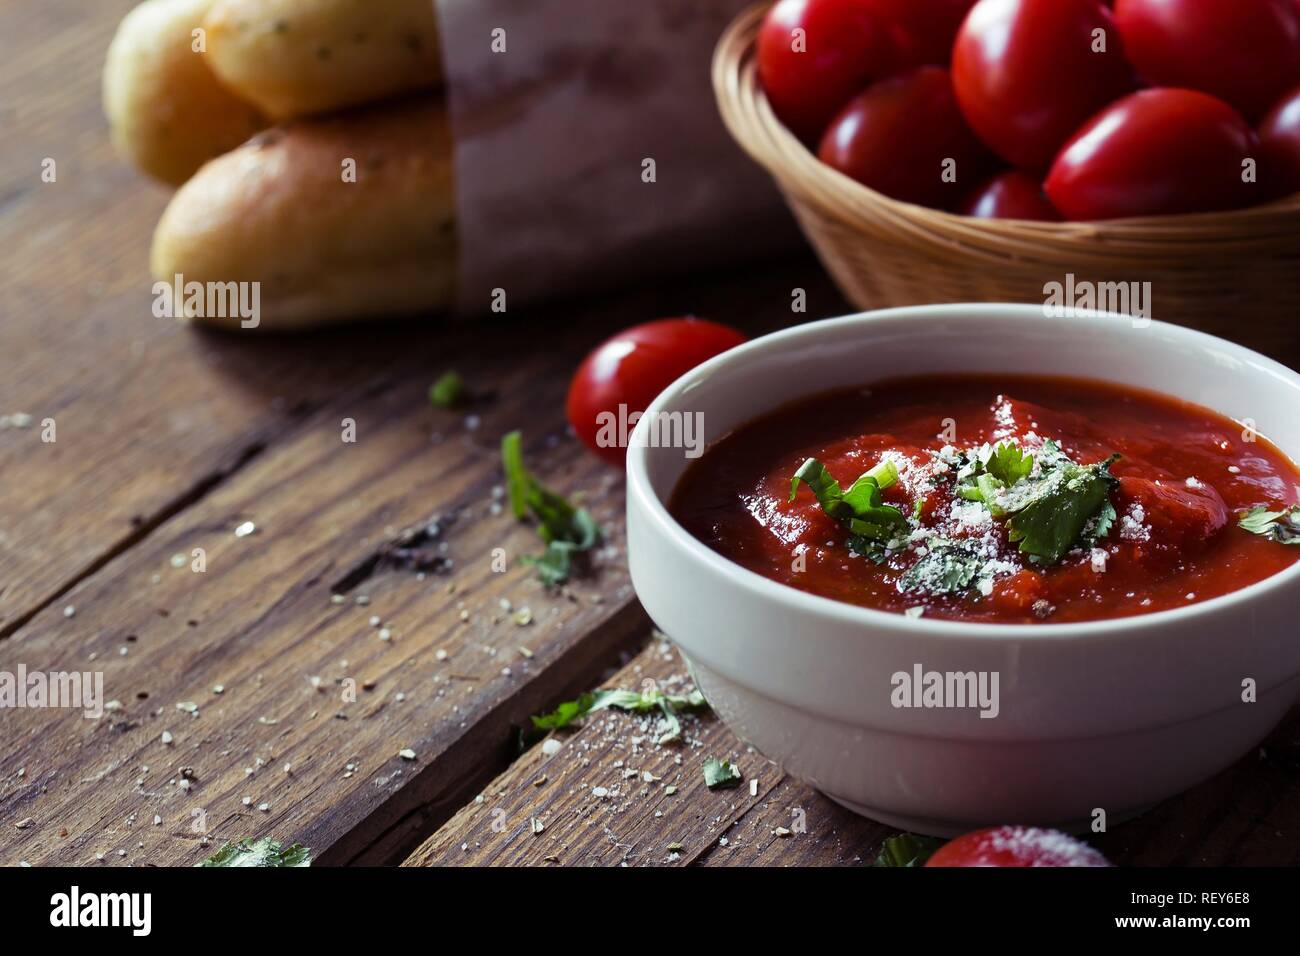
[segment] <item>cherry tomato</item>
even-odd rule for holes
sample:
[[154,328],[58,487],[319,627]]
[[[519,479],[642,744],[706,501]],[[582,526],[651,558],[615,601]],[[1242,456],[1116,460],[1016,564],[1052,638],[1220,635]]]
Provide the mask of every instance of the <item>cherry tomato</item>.
[[1048,198],[1067,220],[1089,220],[1208,211],[1242,207],[1265,198],[1264,187],[1243,181],[1243,162],[1258,153],[1258,139],[1239,113],[1219,98],[1193,90],[1162,88],[1139,91],[1112,104],[1083,126],[1062,150],[1044,183]]
[[802,140],[815,143],[833,116],[853,96],[877,78],[888,75],[896,67],[887,32],[862,0],[781,0],[767,13],[757,40],[759,78],[775,115]]
[[988,167],[991,158],[965,123],[956,102],[947,70],[929,66],[877,82],[848,103],[827,129],[818,151],[820,160],[873,189],[900,200],[938,207],[957,202],[968,183],[976,182]]
[[968,833],[949,842],[936,851],[926,863],[926,867],[1107,867],[1111,865],[1102,854],[1085,843],[1059,831],[1033,827],[1003,826]]
[[1260,175],[1271,197],[1278,197],[1300,192],[1300,86],[1281,99],[1265,117],[1258,129],[1261,146]]
[[1014,166],[1034,172],[1046,169],[1065,140],[1096,111],[1133,88],[1132,68],[1127,64],[1109,11],[1094,0],[981,0],[971,9],[958,34],[954,48],[952,69],[957,98],[970,125],[991,148]]
[[1048,221],[1059,221],[1061,217],[1047,198],[1038,180],[1018,171],[1008,171],[997,175],[979,186],[963,200],[957,211],[964,215],[980,218],[991,218]]
[[708,359],[746,341],[746,337],[729,326],[689,317],[657,320],[625,329],[601,344],[584,359],[571,381],[566,403],[566,416],[580,439],[596,454],[621,468],[630,431],[621,429],[630,414],[642,412],[661,391],[682,375]]
[[1300,80],[1300,20],[1293,0],[1116,0],[1115,19],[1128,58],[1145,80],[1154,85],[1192,88],[1218,96],[1253,120],[1261,116],[1286,90]]
[[967,13],[976,0],[862,0],[885,28],[897,53],[899,66],[939,65],[947,67],[951,60],[954,39]]

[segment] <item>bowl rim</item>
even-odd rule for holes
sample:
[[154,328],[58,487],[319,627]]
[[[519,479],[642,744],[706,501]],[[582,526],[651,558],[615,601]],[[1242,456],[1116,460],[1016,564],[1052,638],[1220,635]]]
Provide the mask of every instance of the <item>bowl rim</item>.
[[[768,578],[729,560],[697,539],[674,518],[651,485],[647,465],[650,453],[676,451],[668,448],[653,448],[638,438],[653,417],[708,375],[793,339],[814,338],[829,330],[901,318],[918,323],[937,320],[980,321],[978,313],[996,310],[1042,321],[1042,306],[1023,303],[983,302],[907,306],[867,311],[804,323],[754,338],[700,364],[670,384],[649,405],[629,438],[626,459],[627,508],[641,507],[657,531],[718,574],[727,576],[757,599],[791,604],[802,615],[835,619],[839,623],[859,626],[868,631],[891,627],[909,628],[919,637],[980,639],[1037,636],[1058,640],[1104,637],[1189,624],[1196,617],[1213,616],[1238,608],[1271,591],[1300,583],[1300,561],[1247,587],[1182,607],[1102,620],[1069,623],[975,622],[903,615],[860,606],[807,592]],[[1225,339],[1172,323],[1151,320],[1148,328],[1181,337],[1202,347],[1229,351],[1237,360],[1283,379],[1300,391],[1300,373],[1273,359]],[[1075,316],[1093,321],[1130,324],[1133,316],[1094,310],[1075,309]],[[1278,448],[1293,464],[1297,464],[1289,451]]]

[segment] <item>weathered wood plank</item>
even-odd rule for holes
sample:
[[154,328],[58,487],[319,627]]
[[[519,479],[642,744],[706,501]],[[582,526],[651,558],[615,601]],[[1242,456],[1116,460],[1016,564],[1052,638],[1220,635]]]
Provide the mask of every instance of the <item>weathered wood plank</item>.
[[[441,444],[429,444],[436,417],[415,380],[311,417],[298,436],[255,459],[238,477],[171,519],[65,597],[75,616],[50,607],[0,645],[0,669],[101,670],[107,696],[122,703],[99,722],[69,711],[17,710],[6,714],[7,743],[0,764],[0,816],[9,823],[32,817],[33,827],[0,831],[0,857],[9,862],[87,862],[125,837],[123,820],[142,821],[128,859],[183,863],[198,857],[198,835],[187,832],[192,812],[203,810],[218,837],[246,830],[289,831],[320,852],[351,857],[403,822],[411,808],[454,791],[473,763],[453,746],[472,731],[470,750],[504,744],[517,707],[535,706],[527,690],[542,675],[560,686],[591,669],[599,650],[610,656],[628,627],[630,590],[620,564],[609,559],[593,583],[574,586],[571,597],[547,595],[515,558],[539,545],[496,501],[496,439],[506,422],[542,423],[524,379],[498,379],[515,397],[483,412],[483,430],[466,433],[457,417]],[[545,431],[538,427],[531,442],[542,473],[564,490],[589,489],[589,506],[619,542],[622,491],[599,464],[562,443],[543,456]],[[383,570],[349,590],[347,604],[331,604],[330,587],[409,526],[432,521],[441,526],[428,545],[430,563],[455,562],[449,574]],[[517,626],[499,601],[531,606],[532,623]],[[358,421],[358,442],[342,444],[338,422],[348,413]],[[505,548],[515,568],[494,574],[491,549]],[[553,379],[563,358],[531,366],[532,374]],[[348,701],[336,682],[351,678],[360,690]],[[412,806],[387,806],[410,784]],[[205,571],[192,571],[194,549],[204,549]],[[233,529],[250,520],[258,531],[241,539]],[[176,710],[182,701],[198,704],[199,717]],[[180,766],[193,766],[193,784],[181,784]],[[355,843],[344,842],[363,824],[372,828]],[[444,769],[437,758],[450,752],[459,762]],[[271,805],[264,816],[240,801]],[[415,750],[415,761],[398,759],[404,748]]]
[[1294,708],[1257,751],[1243,757],[1233,766],[1190,791],[1160,805],[1135,820],[1116,826],[1096,839],[1096,844],[1112,860],[1127,865],[1214,866],[1300,866],[1300,706]]
[[[53,2],[0,10],[0,35],[31,40],[0,64],[7,96],[0,118],[10,148],[0,153],[0,412],[55,418],[58,441],[43,444],[35,427],[0,432],[0,669],[100,668],[120,709],[99,723],[52,711],[6,711],[0,758],[0,861],[61,862],[190,862],[202,855],[189,815],[203,809],[214,839],[267,832],[307,840],[326,862],[397,859],[510,758],[510,723],[595,679],[625,637],[644,626],[616,562],[573,601],[541,595],[522,568],[489,578],[490,547],[536,548],[530,532],[489,513],[498,435],[521,425],[536,451],[548,434],[561,442],[541,457],[546,479],[592,493],[618,546],[622,499],[601,470],[560,436],[566,377],[585,349],[618,326],[689,308],[761,329],[788,319],[790,285],[810,286],[810,308],[829,315],[843,304],[810,260],[754,283],[745,275],[671,286],[482,325],[384,324],[291,339],[201,333],[152,316],[148,240],[166,197],[112,156],[99,110],[98,75],[104,48],[128,0],[95,5]],[[470,504],[475,517],[446,531],[452,556],[474,568],[453,597],[438,589],[447,583],[387,570],[371,580],[375,609],[396,622],[394,641],[380,643],[364,610],[327,604],[327,589],[409,523]],[[482,410],[483,430],[470,436],[458,416],[437,417],[422,397],[428,382],[448,365],[506,398]],[[373,686],[337,721],[332,681],[346,670]],[[498,599],[524,596],[537,620],[527,628],[488,621]],[[170,557],[205,547],[209,566],[202,576],[170,567]],[[340,420],[357,417],[360,441],[341,443]],[[57,160],[58,182],[40,183],[40,160]],[[260,532],[234,540],[234,525],[251,517]],[[187,700],[200,705],[197,719],[173,709]],[[189,791],[181,787],[180,766],[194,767]],[[405,745],[418,752],[411,765],[394,756]],[[460,600],[474,613],[469,624],[459,621]]]
[[[0,58],[0,133],[6,145],[0,152],[0,318],[0,415],[30,414],[32,426],[0,428],[0,634],[10,633],[32,614],[274,440],[299,425],[303,413],[342,393],[363,388],[385,373],[401,338],[299,341],[296,345],[199,334],[153,315],[147,248],[168,191],[144,181],[113,154],[100,108],[99,75],[108,41],[131,0],[111,0],[90,5],[67,0],[0,7],[0,34],[7,54]],[[41,421],[53,419],[56,441],[42,442]],[[54,159],[55,182],[42,182],[42,162]]]
[[[556,734],[562,749],[548,757],[538,744],[408,857],[404,865],[584,865],[690,863],[712,866],[866,865],[874,861],[884,839],[899,831],[844,810],[748,749],[712,717],[700,718],[680,752],[651,748],[634,754],[629,742],[644,730],[638,718],[614,713],[573,732]],[[1211,781],[1091,840],[1118,865],[1293,865],[1300,861],[1300,761],[1296,760],[1300,715],[1298,707],[1263,747]],[[701,782],[705,755],[738,754],[740,769],[760,780],[758,798],[745,799],[749,791],[709,792]],[[666,644],[655,641],[604,686],[635,687],[647,676],[661,680],[684,670]],[[650,785],[623,785],[618,798],[593,796],[593,787],[620,788],[625,766],[666,777]],[[674,797],[665,796],[661,788],[677,779],[684,782]],[[677,841],[685,846],[673,860],[664,848]],[[542,819],[543,833],[533,834],[530,823]]]
[[[537,312],[486,328],[466,323],[431,331],[418,325],[337,334],[304,342],[300,362],[321,354],[342,363],[351,350],[388,350],[386,372],[299,412],[296,422],[228,478],[165,517],[0,644],[0,669],[103,669],[107,695],[123,705],[99,723],[55,711],[14,711],[6,715],[7,742],[0,757],[0,821],[34,820],[22,831],[0,826],[0,862],[84,862],[125,848],[125,862],[191,862],[203,854],[188,821],[202,809],[214,840],[264,833],[305,841],[327,862],[397,860],[510,758],[511,727],[558,696],[588,687],[625,641],[645,628],[622,561],[622,479],[565,436],[562,402],[570,372],[586,349],[616,327],[689,306],[761,330],[784,320],[791,284],[808,284],[826,301],[834,296],[805,261],[756,279],[750,273]],[[581,492],[610,535],[593,581],[576,583],[570,596],[549,596],[514,559],[541,544],[499,506],[498,437],[522,426],[529,455],[542,478],[566,493]],[[446,519],[434,545],[455,563],[449,579],[384,568],[351,591],[367,591],[367,607],[330,605],[328,591],[402,534],[435,514]],[[445,367],[457,367],[471,387],[496,394],[465,412],[429,408],[424,391]],[[226,370],[228,388],[266,352],[240,341]],[[345,705],[334,682],[350,677],[375,687]],[[201,575],[170,563],[203,547],[208,566]],[[517,627],[498,603],[530,606],[534,623]],[[508,573],[493,573],[492,553],[500,546],[511,558]],[[393,625],[390,642],[366,624],[372,614]],[[297,380],[280,382],[287,402],[299,403]],[[357,442],[342,441],[343,419],[356,420]],[[232,530],[246,520],[256,523],[257,533],[237,539]],[[187,701],[200,705],[197,719],[174,709]],[[177,775],[182,765],[194,768],[188,792]],[[416,761],[397,758],[409,746]]]
[[[404,865],[683,865],[699,858],[720,840],[739,839],[736,824],[781,781],[780,769],[738,742],[713,716],[684,717],[682,742],[658,745],[659,718],[609,711],[590,718],[580,730],[555,733],[560,749],[549,755],[541,743],[532,748],[410,856]],[[656,641],[602,686],[637,689],[651,679],[666,691],[680,694],[692,686],[678,657],[664,642]],[[732,759],[747,777],[743,787],[710,792],[705,785],[701,769],[707,756]],[[749,780],[757,780],[757,794],[751,792]]]

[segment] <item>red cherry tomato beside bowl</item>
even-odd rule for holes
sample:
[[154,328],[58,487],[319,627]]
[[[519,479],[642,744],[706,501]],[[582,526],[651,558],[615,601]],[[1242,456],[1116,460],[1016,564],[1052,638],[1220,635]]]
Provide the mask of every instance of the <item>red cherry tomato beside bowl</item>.
[[746,341],[745,336],[729,326],[689,317],[657,320],[623,330],[596,348],[580,365],[571,382],[566,403],[566,416],[580,439],[595,453],[616,466],[623,466],[630,426],[624,434],[629,415],[642,412],[661,391],[682,375],[708,359]]
[[926,867],[1107,867],[1111,865],[1101,853],[1081,841],[1058,831],[1033,827],[1003,826],[973,832],[954,839],[934,852],[926,863]]
[[1239,113],[1226,103],[1208,94],[1185,89],[1159,88],[1139,91],[1111,105],[1083,126],[1057,157],[1044,184],[1049,200],[1069,220],[1099,220],[1238,208],[1265,198],[1262,185],[1245,181],[1245,161],[1258,153],[1258,139]]
[[948,71],[938,67],[925,67],[876,83],[848,103],[827,129],[818,151],[819,158],[829,166],[878,191],[899,200],[933,206],[955,205],[967,185],[978,181],[990,164],[991,157],[967,126],[957,105]]
[[1008,171],[997,175],[979,186],[965,198],[957,210],[960,214],[973,217],[1043,221],[1059,221],[1061,217],[1047,198],[1038,180],[1018,171]]

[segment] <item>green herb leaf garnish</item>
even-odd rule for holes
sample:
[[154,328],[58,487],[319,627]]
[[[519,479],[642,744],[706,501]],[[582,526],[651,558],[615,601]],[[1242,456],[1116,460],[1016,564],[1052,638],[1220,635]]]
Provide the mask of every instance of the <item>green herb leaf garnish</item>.
[[1262,506],[1257,506],[1239,514],[1238,526],[1245,530],[1285,545],[1300,545],[1300,506],[1293,505],[1282,511],[1270,511]]
[[[956,470],[954,491],[960,499],[982,503],[994,517],[1005,517],[1009,541],[1019,543],[1019,550],[1037,564],[1054,564],[1076,545],[1091,546],[1108,534],[1118,516],[1108,493],[1116,482],[1109,470],[1118,455],[1090,466],[1081,466],[1065,455],[1055,441],[1045,440],[1036,457],[1024,452],[1016,443],[1003,441],[943,460]],[[927,550],[898,581],[899,590],[954,595],[986,581],[989,560],[972,540],[935,538],[926,542]]]
[[685,695],[666,694],[655,687],[640,691],[615,689],[586,693],[575,700],[563,703],[552,713],[532,717],[533,728],[544,731],[564,728],[571,725],[591,713],[607,709],[616,709],[628,712],[643,713],[659,710],[667,723],[667,729],[657,740],[661,745],[680,739],[682,729],[677,713],[703,710],[708,706],[702,694],[697,690]]
[[546,585],[556,585],[568,579],[571,569],[573,555],[591,549],[601,537],[600,528],[586,509],[571,505],[564,497],[540,484],[523,463],[520,431],[513,431],[503,437],[501,449],[503,466],[511,508],[515,517],[522,520],[530,514],[537,520],[538,534],[548,546],[542,555],[522,557],[522,561],[537,568],[539,577]]
[[579,721],[592,710],[592,705],[595,699],[595,693],[588,692],[583,694],[575,700],[563,702],[553,711],[546,714],[532,716],[531,720],[535,729],[545,731],[565,728]]
[[937,849],[943,845],[945,840],[905,833],[888,838],[884,841],[873,865],[877,867],[921,867]]
[[1108,496],[1102,507],[1095,516],[1095,523],[1090,526],[1086,525],[1083,534],[1085,543],[1089,546],[1095,545],[1099,539],[1106,537],[1118,518],[1118,514],[1113,503]]
[[1013,485],[1018,481],[1027,477],[1031,474],[1034,462],[1033,455],[1025,454],[1015,443],[1001,442],[991,448],[986,444],[981,450],[979,457],[986,472],[1007,486]]
[[297,842],[284,849],[280,843],[267,838],[253,841],[243,839],[237,843],[227,842],[214,854],[197,865],[200,867],[309,867],[311,863],[310,850]]
[[729,789],[737,787],[743,782],[743,775],[736,766],[727,760],[720,761],[715,758],[709,758],[703,768],[703,774],[706,785],[710,790],[719,789]]
[[1034,456],[1024,453],[1016,443],[1003,441],[995,445],[985,444],[970,457],[963,459],[957,473],[957,494],[965,500],[982,502],[995,515],[1003,514],[1003,510],[998,501],[999,495],[1005,490],[1030,477],[1034,463]]
[[1095,520],[1096,536],[1109,529],[1116,516],[1108,495],[1115,482],[1109,467],[1119,456],[1115,455],[1101,462],[1085,467],[1065,459],[1041,478],[1027,497],[1002,506],[1012,515],[1007,522],[1009,540],[1020,543],[1019,550],[1042,563],[1051,564],[1058,562],[1080,539],[1086,527]]
[[899,581],[899,588],[905,591],[922,591],[936,595],[958,593],[966,590],[977,580],[984,568],[986,561],[975,541],[965,539],[932,538],[927,543],[927,553],[920,558],[907,570]]
[[436,380],[430,387],[428,393],[429,400],[434,406],[444,408],[451,408],[458,404],[465,396],[464,383],[459,374],[453,370],[445,373]]
[[808,458],[791,479],[790,502],[795,500],[800,482],[806,484],[814,494],[823,510],[849,532],[852,550],[878,560],[883,560],[883,552],[902,540],[908,530],[907,521],[902,511],[883,502],[881,491],[893,485],[898,479],[897,467],[890,461],[883,461],[859,477],[846,492],[817,459]]

